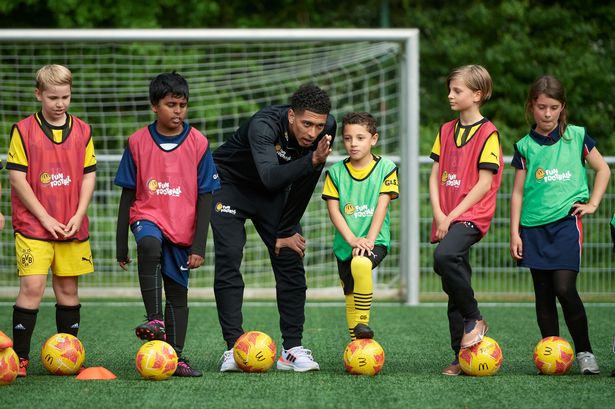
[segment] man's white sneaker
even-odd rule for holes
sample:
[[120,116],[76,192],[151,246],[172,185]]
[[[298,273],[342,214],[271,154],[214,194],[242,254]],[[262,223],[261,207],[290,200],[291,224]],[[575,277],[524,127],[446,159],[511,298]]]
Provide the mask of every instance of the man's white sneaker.
[[595,357],[593,353],[587,352],[579,352],[576,357],[581,373],[588,375],[595,374],[599,374],[600,370]]
[[235,361],[233,353],[233,348],[224,352],[220,360],[220,372],[241,372],[241,369],[237,365]]
[[301,346],[297,346],[287,350],[283,349],[276,366],[278,370],[285,370],[299,372],[315,371],[320,370],[319,364],[313,358],[311,350],[306,349]]

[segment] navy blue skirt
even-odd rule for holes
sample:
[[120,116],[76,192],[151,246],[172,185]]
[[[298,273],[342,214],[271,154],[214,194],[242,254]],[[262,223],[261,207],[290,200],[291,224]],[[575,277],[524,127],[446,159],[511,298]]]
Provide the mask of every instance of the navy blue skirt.
[[562,269],[576,271],[580,271],[580,265],[583,235],[581,218],[573,215],[545,225],[533,227],[525,227],[521,226],[520,231],[523,247],[523,258],[518,264],[524,267],[545,270],[557,270]]

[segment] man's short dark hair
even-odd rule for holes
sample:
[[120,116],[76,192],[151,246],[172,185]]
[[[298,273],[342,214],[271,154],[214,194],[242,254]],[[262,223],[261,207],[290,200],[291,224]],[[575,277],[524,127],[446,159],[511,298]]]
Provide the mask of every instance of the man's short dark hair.
[[328,114],[331,109],[331,103],[329,97],[326,92],[313,83],[309,83],[301,85],[291,98],[291,107],[295,113],[301,113],[308,110],[317,114]]
[[170,94],[174,97],[179,98],[185,97],[187,102],[189,98],[189,90],[187,81],[179,74],[174,71],[172,72],[160,74],[151,81],[149,89],[149,93],[150,103],[153,105],[157,105],[161,99],[165,98],[167,94]]
[[376,119],[368,112],[352,112],[345,114],[342,120],[342,131],[346,125],[353,125],[353,124],[365,126],[369,133],[373,135],[377,133]]

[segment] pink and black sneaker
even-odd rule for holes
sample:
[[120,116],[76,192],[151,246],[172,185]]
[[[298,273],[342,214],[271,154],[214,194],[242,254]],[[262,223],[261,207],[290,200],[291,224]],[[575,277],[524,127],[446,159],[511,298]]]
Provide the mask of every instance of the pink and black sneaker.
[[139,325],[135,329],[135,333],[138,338],[149,341],[155,340],[159,340],[166,341],[165,326],[164,322],[161,320],[151,320]]
[[178,365],[176,370],[173,376],[184,377],[200,377],[204,374],[200,371],[191,367],[187,359],[181,356],[178,360]]

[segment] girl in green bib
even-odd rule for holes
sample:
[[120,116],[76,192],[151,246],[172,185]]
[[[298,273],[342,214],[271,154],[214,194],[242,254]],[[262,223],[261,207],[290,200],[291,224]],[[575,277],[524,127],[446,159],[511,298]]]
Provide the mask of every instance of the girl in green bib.
[[[558,317],[556,299],[560,302],[568,328],[573,340],[580,371],[584,374],[599,374],[599,368],[589,340],[587,318],[583,304],[576,287],[576,280],[579,272],[582,247],[582,216],[593,214],[599,205],[609,181],[610,169],[596,147],[596,143],[588,134],[585,128],[567,123],[565,90],[559,80],[551,76],[544,76],[533,82],[526,104],[526,114],[533,119],[535,124],[527,135],[515,144],[512,165],[516,170],[511,201],[510,230],[510,252],[519,265],[530,268],[534,284],[537,320],[543,338],[550,336],[559,336]],[[596,173],[593,188],[590,195],[585,166],[587,162]]]

